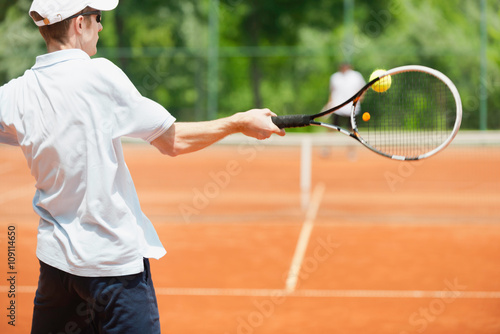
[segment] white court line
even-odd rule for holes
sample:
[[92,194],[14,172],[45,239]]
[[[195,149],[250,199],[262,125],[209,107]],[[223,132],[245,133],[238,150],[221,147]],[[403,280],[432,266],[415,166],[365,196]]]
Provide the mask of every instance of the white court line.
[[408,290],[303,290],[289,291],[281,289],[228,289],[206,288],[158,288],[155,292],[159,295],[182,296],[223,296],[246,297],[287,297],[326,298],[413,298],[417,299],[434,298],[449,298],[472,299],[500,299],[500,291],[452,291]]
[[300,270],[307,248],[316,217],[323,195],[326,186],[322,183],[318,183],[315,188],[306,213],[306,218],[303,224],[296,247],[286,281],[285,288],[287,292],[292,292],[295,290]]
[[[500,291],[461,291],[405,290],[303,290],[289,291],[282,289],[253,289],[221,288],[155,288],[157,296],[204,296],[257,297],[294,297],[317,298],[380,298],[387,299],[396,298],[419,299],[439,298],[474,299],[500,299]],[[37,286],[16,286],[16,292],[21,293],[35,293]],[[0,286],[0,293],[5,293],[9,291],[9,286]]]

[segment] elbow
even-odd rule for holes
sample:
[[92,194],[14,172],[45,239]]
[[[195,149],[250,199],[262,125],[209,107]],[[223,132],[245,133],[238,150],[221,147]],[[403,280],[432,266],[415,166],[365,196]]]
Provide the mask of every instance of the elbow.
[[161,154],[166,156],[175,157],[183,153],[182,150],[182,146],[176,138],[175,133],[176,127],[174,123],[164,134],[159,137],[150,143],[157,148]]
[[157,147],[157,148],[162,155],[165,155],[171,157],[175,157],[181,154],[178,150],[173,147],[169,146],[170,147],[165,147],[161,146],[163,147]]
[[169,156],[170,157],[176,157],[180,155],[181,153],[179,151],[173,150],[169,150],[165,153],[162,154]]
[[174,139],[170,137],[159,137],[151,142],[152,147],[153,146],[163,155],[174,157],[178,156],[181,152],[178,144],[176,144]]
[[178,148],[177,149],[174,145],[170,145],[170,143],[168,143],[162,142],[158,140],[156,141],[151,142],[152,147],[153,146],[163,155],[174,157],[178,156],[181,153]]

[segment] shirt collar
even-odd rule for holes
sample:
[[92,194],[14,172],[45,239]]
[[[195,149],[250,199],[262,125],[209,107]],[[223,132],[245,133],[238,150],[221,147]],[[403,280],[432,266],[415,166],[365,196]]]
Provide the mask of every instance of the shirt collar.
[[66,50],[62,50],[49,53],[43,55],[37,56],[35,66],[34,64],[33,69],[54,65],[54,64],[70,60],[74,60],[79,59],[86,60],[90,59],[89,55],[80,49],[68,49]]

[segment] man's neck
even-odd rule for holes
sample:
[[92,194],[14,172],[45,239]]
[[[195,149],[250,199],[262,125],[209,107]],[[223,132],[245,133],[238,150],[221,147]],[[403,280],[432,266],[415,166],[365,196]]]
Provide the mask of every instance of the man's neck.
[[56,41],[50,41],[50,42],[46,44],[48,53],[64,50],[71,49],[76,49],[80,48],[77,40],[74,36],[72,37],[70,36],[63,43]]
[[75,49],[76,48],[70,45],[52,44],[49,45],[47,45],[47,52],[50,53],[63,50],[71,49]]

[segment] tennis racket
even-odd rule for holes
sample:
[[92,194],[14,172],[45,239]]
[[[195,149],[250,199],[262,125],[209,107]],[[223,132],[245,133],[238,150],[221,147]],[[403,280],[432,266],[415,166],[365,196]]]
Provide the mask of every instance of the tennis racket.
[[[397,160],[417,160],[427,158],[441,151],[448,146],[456,135],[460,127],[462,115],[462,107],[459,93],[452,81],[439,71],[423,66],[412,65],[399,67],[389,70],[367,83],[359,92],[343,103],[332,108],[313,115],[295,115],[277,116],[272,118],[273,122],[280,128],[302,127],[312,125],[324,127],[338,131],[355,139],[374,152],[386,157]],[[350,118],[352,130],[348,131],[336,125],[322,122],[315,119],[332,114],[337,110],[352,102],[352,106]]]

